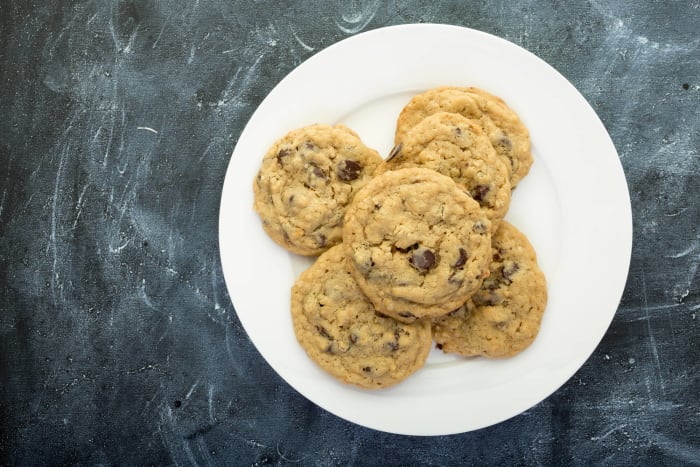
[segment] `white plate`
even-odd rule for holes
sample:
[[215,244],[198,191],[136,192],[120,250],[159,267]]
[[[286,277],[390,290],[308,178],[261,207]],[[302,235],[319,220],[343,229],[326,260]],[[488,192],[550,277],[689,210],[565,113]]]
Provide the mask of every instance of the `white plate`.
[[[382,431],[414,435],[440,435],[464,432],[492,425],[523,412],[553,393],[581,367],[597,346],[611,322],[625,286],[631,252],[632,232],[631,209],[626,182],[614,145],[594,111],[570,83],[544,61],[508,41],[474,30],[454,26],[421,24],[382,28],[348,38],[316,54],[286,76],[261,103],[240,136],[225,177],[220,210],[220,250],[225,280],[238,317],[255,346],[274,370],[301,394],[323,408],[351,422]],[[433,350],[424,368],[393,388],[371,392],[341,384],[318,368],[306,355],[294,337],[290,314],[290,289],[299,273],[312,261],[288,253],[267,237],[254,210],[252,184],[263,155],[275,140],[290,130],[313,123],[344,123],[357,131],[366,143],[386,155],[391,148],[397,115],[413,94],[438,85],[474,85],[501,96],[518,113],[530,130],[535,164],[514,193],[507,218],[531,239],[548,282],[549,298],[540,333],[533,345],[516,357],[502,360],[470,359],[447,356]]]

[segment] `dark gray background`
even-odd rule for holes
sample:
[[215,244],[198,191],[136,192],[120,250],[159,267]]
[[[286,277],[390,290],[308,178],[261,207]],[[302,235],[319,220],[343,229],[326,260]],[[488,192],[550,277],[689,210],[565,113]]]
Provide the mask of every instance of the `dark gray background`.
[[[412,464],[700,464],[698,342],[700,303],[700,158],[699,151],[700,9],[698,2],[533,1],[529,2],[225,1],[0,1],[0,464],[280,464],[323,465]],[[322,49],[352,34],[388,25],[429,21],[464,25],[501,36],[537,54],[567,77],[593,105],[616,145],[630,187],[635,231],[630,272],[623,299],[608,333],[584,367],[557,392],[522,415],[477,432],[441,437],[406,437],[375,432],[344,421],[313,405],[283,382],[261,358],[242,329],[225,289],[218,253],[218,208],[225,170],[241,130],[262,98],[293,68]]]

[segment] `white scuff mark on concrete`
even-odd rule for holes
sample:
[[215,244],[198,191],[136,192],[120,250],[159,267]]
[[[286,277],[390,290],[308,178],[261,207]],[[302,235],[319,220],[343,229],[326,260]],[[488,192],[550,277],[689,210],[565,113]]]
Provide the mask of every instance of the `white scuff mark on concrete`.
[[76,205],[76,216],[74,222],[72,226],[72,230],[75,230],[76,227],[80,217],[82,213],[83,203],[84,196],[87,190],[90,185],[86,184],[83,189],[77,200]]
[[137,130],[143,130],[151,132],[157,135],[159,134],[158,131],[150,127],[142,126],[137,126]]
[[208,386],[208,410],[209,418],[212,423],[215,423],[214,413],[213,402],[213,397],[214,385],[210,383]]
[[315,48],[310,46],[303,41],[301,39],[293,28],[290,27],[293,36],[298,43],[306,50],[310,52],[315,50]]
[[167,23],[163,25],[157,37],[152,46],[152,49],[156,49],[155,48],[160,40],[167,25]]
[[341,15],[342,20],[350,26],[345,26],[341,24],[335,19],[335,23],[338,28],[345,33],[350,34],[356,34],[364,29],[374,17],[378,9],[379,3],[380,2],[376,1],[370,4],[366,10],[359,9],[350,13],[346,13]]
[[149,308],[153,309],[157,309],[157,307],[156,307],[148,296],[145,289],[146,287],[145,279],[146,278],[142,279],[142,284],[139,290],[139,295],[142,300]]
[[603,434],[599,436],[595,436],[591,437],[591,441],[601,441],[605,439],[615,432],[620,430],[626,427],[625,423],[620,425],[615,427],[614,427]]
[[696,239],[688,246],[688,247],[681,251],[670,255],[666,255],[667,258],[671,258],[675,259],[684,257],[695,251],[700,245],[700,240]]
[[193,385],[191,387],[187,393],[185,397],[186,400],[188,400],[191,396],[196,387],[199,385],[200,380],[198,378]]

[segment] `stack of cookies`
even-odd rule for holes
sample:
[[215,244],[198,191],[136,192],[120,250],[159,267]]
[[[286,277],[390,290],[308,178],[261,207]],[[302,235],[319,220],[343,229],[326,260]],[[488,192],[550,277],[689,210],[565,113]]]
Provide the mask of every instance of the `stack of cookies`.
[[476,88],[440,87],[415,96],[403,109],[396,124],[395,146],[385,159],[362,143],[360,137],[346,126],[317,124],[292,131],[276,142],[265,155],[254,184],[255,208],[266,231],[275,242],[294,253],[320,257],[299,277],[292,288],[291,307],[295,335],[306,352],[319,366],[339,380],[365,388],[381,388],[396,384],[422,368],[434,343],[445,352],[467,356],[510,357],[529,347],[538,333],[547,298],[546,283],[529,240],[505,219],[514,187],[529,171],[532,161],[528,131],[516,114],[498,97]]

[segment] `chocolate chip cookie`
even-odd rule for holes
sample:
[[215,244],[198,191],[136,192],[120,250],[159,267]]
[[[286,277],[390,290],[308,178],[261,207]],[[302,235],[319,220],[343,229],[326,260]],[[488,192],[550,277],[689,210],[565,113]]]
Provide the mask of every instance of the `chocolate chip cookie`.
[[450,178],[427,168],[404,168],[378,175],[359,191],[346,213],[343,231],[343,244],[347,254],[349,267],[360,287],[379,311],[400,321],[411,322],[417,319],[437,317],[455,309],[479,288],[484,278],[488,276],[491,244],[491,222],[477,203]]
[[438,112],[425,118],[408,131],[401,143],[393,149],[390,155],[378,168],[375,175],[394,169],[410,167],[425,167],[449,176],[465,189],[480,205],[491,220],[498,220],[504,217],[509,207],[511,196],[511,189],[508,170],[496,153],[488,137],[476,123],[459,114],[444,112]]
[[341,241],[343,214],[356,192],[367,183],[382,159],[376,151],[364,145],[356,133],[341,124],[333,126],[317,124],[292,131],[274,143],[264,156],[261,167],[254,181],[254,208],[261,218],[265,231],[273,240],[293,253],[304,255],[317,255]]
[[482,286],[466,304],[448,315],[433,321],[433,336],[437,346],[447,353],[456,353],[466,356],[507,357],[515,355],[529,346],[538,334],[547,299],[546,281],[544,275],[538,266],[535,251],[526,236],[506,221],[501,221],[492,239],[492,261],[490,267],[490,276],[484,281]]
[[295,334],[299,342],[313,361],[340,381],[371,389],[387,387],[404,380],[424,365],[432,345],[430,323],[426,321],[407,324],[376,314],[373,306],[360,289],[346,266],[345,253],[342,246],[338,245],[323,253],[312,266],[300,275],[292,289],[292,303],[291,310]]
[[481,89],[474,87],[438,87],[417,95],[404,107],[399,116],[395,136],[395,144],[403,142],[407,132],[427,116],[441,111],[456,113],[475,120],[489,137],[493,146],[508,168],[511,186],[515,187],[521,179],[527,175],[533,162],[530,145],[529,132],[515,111],[508,107],[502,99]]

